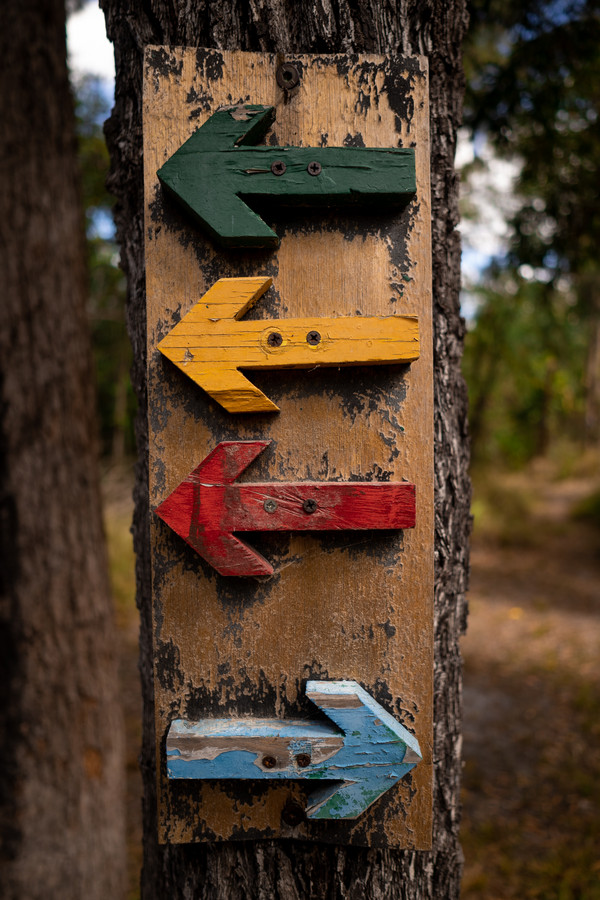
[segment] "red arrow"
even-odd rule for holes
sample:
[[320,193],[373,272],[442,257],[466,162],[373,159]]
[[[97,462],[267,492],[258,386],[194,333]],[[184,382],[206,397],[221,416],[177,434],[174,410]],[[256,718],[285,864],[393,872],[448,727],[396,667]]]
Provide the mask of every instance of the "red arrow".
[[415,485],[407,483],[330,482],[268,483],[234,484],[235,480],[271,442],[267,441],[226,441],[220,443],[156,509],[156,514],[164,521],[222,575],[255,576],[273,574],[273,568],[262,556],[234,535],[233,531],[307,531],[330,530],[397,529],[413,527],[415,523]]

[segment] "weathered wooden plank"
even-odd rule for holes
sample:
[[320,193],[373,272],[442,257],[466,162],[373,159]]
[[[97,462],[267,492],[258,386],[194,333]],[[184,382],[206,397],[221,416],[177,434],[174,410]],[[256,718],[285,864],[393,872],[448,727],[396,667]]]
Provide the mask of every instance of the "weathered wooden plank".
[[257,369],[300,368],[407,363],[416,360],[419,354],[418,321],[414,316],[372,316],[289,318],[266,321],[238,321],[241,317],[271,286],[272,278],[224,278],[215,283],[158,345],[159,351],[231,413],[277,411],[278,407],[240,373],[239,368]]
[[418,740],[390,715],[354,681],[323,682],[308,681],[305,693],[335,724],[301,720],[229,719],[194,721],[176,720],[171,723],[166,744],[168,777],[174,779],[307,780],[320,786],[308,798],[307,816],[314,819],[355,819],[418,764],[422,758]]
[[252,576],[273,575],[273,567],[246,543],[235,536],[232,532],[374,530],[412,528],[415,524],[415,485],[406,483],[372,483],[364,482],[233,484],[234,479],[271,443],[262,441],[247,442],[231,441],[220,443],[155,510],[156,514],[223,576]]
[[[427,848],[431,839],[432,779],[433,422],[430,266],[428,103],[426,61],[415,58],[298,56],[302,84],[285,100],[274,76],[280,60],[276,55],[148,48],[145,69],[144,152],[146,204],[150,499],[153,509],[167,497],[207,453],[223,440],[272,440],[271,448],[254,462],[256,481],[361,481],[415,484],[419,506],[414,528],[390,533],[292,532],[256,534],[253,543],[273,564],[277,574],[265,580],[222,578],[154,515],[152,521],[156,736],[160,840],[175,842],[236,840],[279,837],[359,845]],[[275,130],[266,136],[266,145],[350,145],[414,148],[418,193],[406,207],[318,213],[291,210],[268,219],[281,241],[277,251],[220,252],[175,204],[167,202],[155,172],[219,105],[253,100],[278,107]],[[418,738],[424,760],[357,819],[318,823],[301,815],[308,802],[304,782],[226,782],[168,780],[164,742],[172,719],[311,716],[304,679],[355,679]],[[282,409],[282,415],[232,417],[164,360],[157,345],[220,277],[272,277],[274,284],[248,316],[270,328],[276,318],[418,315],[420,356],[411,366],[305,369],[301,379],[286,370],[256,372],[257,386]]]
[[247,145],[257,143],[267,133],[275,118],[275,108],[268,106],[241,104],[227,106],[216,112],[187,140],[159,170],[158,177],[165,188],[199,224],[225,247],[276,247],[280,243],[277,234],[247,206],[242,198],[308,206],[393,204],[406,203],[416,192],[414,153],[413,149],[392,147],[384,150],[350,147],[341,148],[323,147],[308,148],[274,147],[249,149]]

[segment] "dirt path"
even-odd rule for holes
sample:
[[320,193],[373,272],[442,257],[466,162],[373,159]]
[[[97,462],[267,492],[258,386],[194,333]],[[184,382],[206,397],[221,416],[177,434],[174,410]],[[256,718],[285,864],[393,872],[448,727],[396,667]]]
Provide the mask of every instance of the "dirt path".
[[591,491],[589,480],[538,485],[539,492],[529,520],[515,523],[515,542],[505,533],[500,541],[486,542],[476,538],[473,542],[469,632],[462,643],[465,663],[463,841],[466,859],[463,898],[570,900],[595,900],[600,897],[600,531],[570,519],[573,505]]

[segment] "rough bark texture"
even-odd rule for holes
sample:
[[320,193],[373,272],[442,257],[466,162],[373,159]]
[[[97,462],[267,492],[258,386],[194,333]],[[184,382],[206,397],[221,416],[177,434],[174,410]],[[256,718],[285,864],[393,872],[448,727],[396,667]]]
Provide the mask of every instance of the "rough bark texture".
[[3,286],[0,340],[0,769],[0,895],[6,900],[119,898],[124,883],[123,749],[117,688],[112,611],[102,530],[96,448],[91,352],[85,306],[87,293],[83,217],[77,184],[73,107],[67,75],[63,0],[24,0],[18,4],[4,3],[0,15],[0,36],[3,169],[0,184],[0,256]]
[[[112,188],[118,197],[117,217],[123,264],[129,279],[129,327],[135,355],[134,381],[139,399],[138,439],[141,450],[136,493],[135,540],[138,562],[138,600],[142,617],[141,668],[144,697],[144,744],[143,749],[145,860],[142,878],[143,898],[256,898],[288,900],[304,898],[458,898],[462,858],[458,842],[460,754],[460,659],[458,641],[464,626],[469,521],[465,392],[459,369],[463,331],[458,304],[460,249],[457,233],[457,180],[453,169],[456,129],[460,121],[463,84],[460,51],[466,20],[464,0],[370,0],[343,0],[289,4],[281,0],[263,0],[189,3],[182,0],[103,0],[109,36],[115,45],[117,71],[116,106],[106,129],[113,160]],[[143,47],[150,43],[264,51],[421,53],[429,57],[431,93],[434,325],[435,332],[436,574],[435,752],[436,776],[433,848],[431,853],[350,849],[288,842],[191,846],[161,846],[157,845],[152,694],[151,603],[147,496],[144,269],[141,96]]]

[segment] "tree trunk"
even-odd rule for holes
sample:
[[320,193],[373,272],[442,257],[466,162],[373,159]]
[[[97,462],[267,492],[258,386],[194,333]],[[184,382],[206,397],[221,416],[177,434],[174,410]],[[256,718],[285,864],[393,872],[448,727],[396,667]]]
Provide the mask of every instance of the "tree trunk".
[[0,16],[0,57],[2,61],[2,121],[4,164],[0,188],[0,235],[3,311],[0,344],[0,766],[3,775],[0,802],[0,895],[6,900],[119,898],[122,890],[124,866],[123,747],[117,688],[112,609],[103,539],[97,464],[91,352],[85,306],[87,287],[82,209],[76,178],[74,115],[66,68],[65,15],[63,0],[27,0],[3,4]]
[[128,321],[135,357],[133,378],[139,401],[138,446],[147,448],[141,95],[143,46],[150,43],[293,53],[369,52],[423,54],[429,57],[432,154],[433,266],[435,350],[436,554],[435,732],[436,775],[433,847],[432,852],[382,851],[282,841],[216,845],[157,845],[151,609],[146,452],[142,449],[138,469],[134,539],[138,561],[138,601],[141,613],[141,667],[144,701],[143,775],[145,852],[141,891],[144,898],[256,898],[290,900],[297,898],[458,898],[462,858],[458,842],[460,754],[460,659],[458,641],[464,627],[469,513],[466,431],[466,395],[459,369],[463,332],[458,303],[460,252],[457,224],[457,182],[453,167],[456,131],[460,120],[463,83],[459,48],[467,20],[463,0],[428,0],[417,4],[396,0],[384,4],[367,0],[286,4],[278,0],[188,4],[181,1],[103,0],[109,36],[114,43],[117,69],[116,105],[106,130],[113,163],[112,188],[118,197],[117,224],[129,286]]

